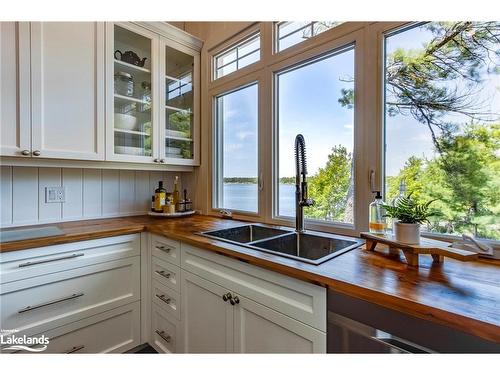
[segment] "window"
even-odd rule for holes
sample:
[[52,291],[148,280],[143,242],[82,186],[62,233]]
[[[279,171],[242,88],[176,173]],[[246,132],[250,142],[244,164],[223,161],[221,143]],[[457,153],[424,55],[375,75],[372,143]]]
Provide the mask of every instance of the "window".
[[260,60],[260,33],[258,33],[242,41],[236,45],[214,56],[214,67],[215,69],[214,74],[215,80],[236,71]]
[[339,25],[342,22],[332,21],[324,21],[320,22],[316,21],[306,21],[304,22],[281,22],[277,24],[276,50],[279,52],[284,50],[292,46]]
[[276,181],[278,185],[275,212],[275,216],[295,217],[295,189],[294,138],[299,133],[303,134],[306,142],[309,194],[317,203],[312,207],[304,208],[305,218],[331,222],[353,223],[353,208],[354,200],[353,191],[354,103],[345,103],[346,98],[352,99],[354,95],[354,46],[349,46],[306,63],[277,73],[275,77],[278,144],[277,145],[277,170]]
[[500,240],[499,206],[500,172],[498,161],[500,140],[500,69],[499,40],[500,22],[434,22],[415,25],[386,34],[385,41],[385,197],[389,203],[397,196],[399,184],[403,181],[415,199],[421,203],[436,199],[432,206],[441,213],[430,220],[425,229],[430,232],[456,235],[467,234],[485,238]]
[[216,97],[216,122],[215,157],[214,164],[215,168],[214,207],[256,213],[258,209],[258,190],[257,186],[258,166],[258,149],[257,145],[258,135],[258,87],[256,83]]

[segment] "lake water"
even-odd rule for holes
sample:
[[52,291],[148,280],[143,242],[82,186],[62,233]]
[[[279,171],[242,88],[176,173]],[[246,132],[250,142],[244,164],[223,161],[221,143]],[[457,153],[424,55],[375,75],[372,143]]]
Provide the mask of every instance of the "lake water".
[[[256,212],[258,208],[257,199],[258,199],[257,194],[258,189],[256,184],[226,183],[224,186],[224,208],[243,211]],[[289,184],[279,184],[280,207],[279,214],[283,216],[295,216],[295,185]]]

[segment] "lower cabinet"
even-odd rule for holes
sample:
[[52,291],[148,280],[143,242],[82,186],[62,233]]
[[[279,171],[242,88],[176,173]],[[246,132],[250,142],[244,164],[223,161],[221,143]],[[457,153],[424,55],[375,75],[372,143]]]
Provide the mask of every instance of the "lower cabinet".
[[181,310],[181,314],[184,327],[183,352],[188,353],[224,353],[233,352],[233,331],[234,310],[231,304],[224,301],[222,296],[229,292],[228,290],[216,284],[183,270],[181,272],[181,293],[183,302]]
[[239,303],[234,306],[234,331],[233,338],[234,352],[239,353],[325,353],[326,349],[326,337],[324,333],[278,312],[264,306],[240,295],[237,295]]
[[183,302],[181,311],[182,319],[184,326],[183,351],[188,353],[324,353],[326,349],[326,334],[316,329],[245,297],[236,291],[229,290],[186,271],[181,270],[181,287]]
[[182,325],[177,319],[173,318],[163,309],[153,304],[152,309],[152,332],[150,344],[160,353],[183,353],[181,342],[182,338]]
[[79,321],[44,333],[45,336],[49,338],[49,343],[44,353],[65,353],[69,354],[90,353],[121,353],[140,345],[140,302],[135,302]]

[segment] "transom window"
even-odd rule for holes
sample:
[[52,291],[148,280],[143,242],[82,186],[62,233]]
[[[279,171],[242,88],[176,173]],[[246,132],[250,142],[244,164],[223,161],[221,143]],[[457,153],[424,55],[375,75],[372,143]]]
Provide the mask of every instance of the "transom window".
[[295,21],[293,22],[279,22],[277,25],[276,51],[279,52],[321,33],[338,25],[342,22],[334,21],[303,21],[299,22]]
[[236,71],[260,60],[260,33],[257,33],[242,41],[228,49],[214,56],[214,78],[217,79]]

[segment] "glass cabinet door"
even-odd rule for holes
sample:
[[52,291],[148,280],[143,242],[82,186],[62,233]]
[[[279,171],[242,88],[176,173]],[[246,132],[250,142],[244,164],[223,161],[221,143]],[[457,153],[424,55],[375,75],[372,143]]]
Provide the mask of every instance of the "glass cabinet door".
[[165,131],[164,152],[167,162],[173,163],[185,161],[190,162],[194,157],[194,56],[165,45],[165,112]]
[[142,159],[150,160],[154,156],[153,141],[153,109],[152,90],[154,57],[153,50],[153,39],[144,35],[132,31],[124,27],[114,24],[114,51],[113,92],[114,114],[113,122],[114,154],[121,155],[123,159],[138,161]]

